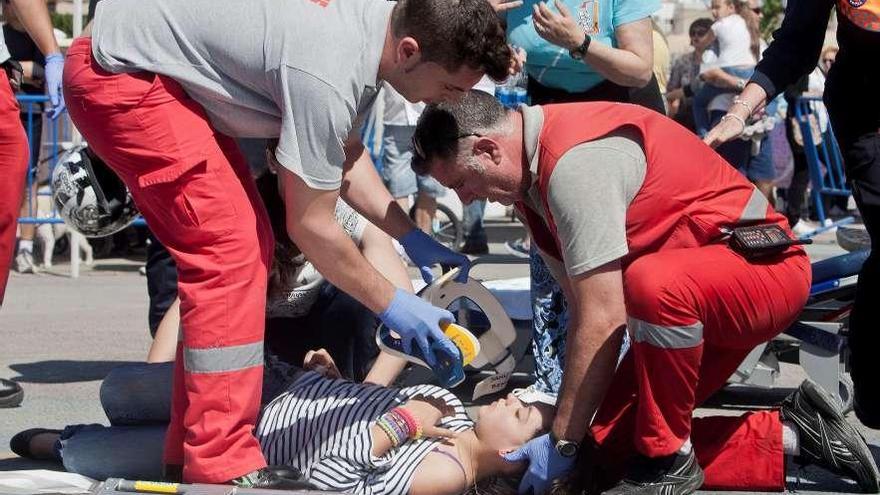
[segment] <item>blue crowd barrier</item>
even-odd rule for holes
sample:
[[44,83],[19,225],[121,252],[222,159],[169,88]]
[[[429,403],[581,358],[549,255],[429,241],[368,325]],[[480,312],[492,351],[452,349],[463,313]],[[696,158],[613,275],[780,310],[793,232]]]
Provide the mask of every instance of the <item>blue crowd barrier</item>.
[[[29,144],[36,138],[35,133],[37,119],[42,119],[42,134],[39,138],[41,142],[38,148],[41,152],[29,158],[25,191],[27,214],[18,219],[18,224],[64,223],[54,210],[54,203],[51,217],[38,217],[36,198],[34,195],[51,196],[51,191],[39,193],[35,185],[41,159],[47,163],[48,177],[51,178],[53,170],[64,151],[72,146],[74,129],[66,110],[54,120],[49,118],[40,107],[49,101],[48,95],[30,95],[22,94],[16,96],[23,114],[27,114],[24,124]],[[139,218],[134,225],[145,225],[143,219]],[[29,146],[29,150],[34,150],[34,146]]]
[[[852,193],[846,179],[843,163],[843,158],[830,121],[827,118],[821,97],[805,96],[798,99],[795,105],[795,117],[803,137],[803,146],[808,165],[811,184],[811,196],[821,227],[804,237],[809,237],[838,226],[854,222],[854,217],[846,217],[826,225],[826,214],[823,201],[826,196],[849,197]],[[813,135],[815,126],[820,126],[821,142],[816,143]],[[827,122],[825,130],[821,131],[822,124]]]

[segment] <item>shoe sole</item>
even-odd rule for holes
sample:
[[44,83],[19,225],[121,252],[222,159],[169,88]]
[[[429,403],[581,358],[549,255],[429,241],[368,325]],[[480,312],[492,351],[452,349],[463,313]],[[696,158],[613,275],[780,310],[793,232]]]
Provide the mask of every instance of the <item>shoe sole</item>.
[[11,408],[19,406],[22,402],[24,397],[24,390],[22,389],[6,397],[0,398],[0,408]]
[[806,380],[801,388],[815,408],[828,420],[835,423],[838,428],[846,434],[855,438],[860,441],[851,442],[847,445],[861,462],[869,467],[873,486],[861,486],[869,493],[878,493],[880,489],[880,475],[872,454],[868,448],[865,440],[861,433],[852,425],[847,422],[840,408],[837,400],[816,383],[810,380]]

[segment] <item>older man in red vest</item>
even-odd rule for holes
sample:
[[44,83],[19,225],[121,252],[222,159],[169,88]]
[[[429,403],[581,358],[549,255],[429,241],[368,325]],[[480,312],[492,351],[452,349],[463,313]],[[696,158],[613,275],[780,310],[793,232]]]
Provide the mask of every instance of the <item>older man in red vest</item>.
[[[785,453],[853,477],[867,490],[877,491],[877,468],[861,436],[839,415],[834,399],[812,383],[806,383],[776,411],[758,412],[739,417],[691,419],[694,408],[721,387],[753,347],[771,339],[794,321],[810,293],[811,263],[802,248],[793,245],[759,258],[731,248],[727,237],[736,227],[763,225],[789,236],[786,218],[774,211],[760,192],[698,138],[667,118],[634,105],[601,102],[525,107],[506,113],[493,98],[472,92],[461,103],[432,105],[422,115],[414,138],[417,173],[428,173],[456,191],[464,203],[481,198],[515,205],[574,311],[567,332],[563,383],[551,432],[504,456],[511,462],[528,461],[529,465],[519,491],[545,492],[551,481],[570,471],[584,442],[599,450],[592,464],[599,467],[590,481],[601,483],[606,493],[690,493],[704,485],[716,489],[783,490]],[[618,366],[618,354],[624,330],[630,334],[633,346]]]

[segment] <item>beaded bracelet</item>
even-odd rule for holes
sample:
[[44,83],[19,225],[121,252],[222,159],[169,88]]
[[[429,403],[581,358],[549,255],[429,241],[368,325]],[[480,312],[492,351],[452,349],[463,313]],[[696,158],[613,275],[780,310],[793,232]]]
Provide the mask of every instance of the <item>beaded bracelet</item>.
[[390,411],[401,417],[407,424],[409,432],[409,437],[413,439],[419,439],[423,437],[423,432],[421,424],[415,416],[407,409],[401,407],[397,407]]
[[378,419],[376,423],[388,437],[393,447],[397,447],[406,440],[408,436],[406,432],[394,423],[393,419],[383,416]]

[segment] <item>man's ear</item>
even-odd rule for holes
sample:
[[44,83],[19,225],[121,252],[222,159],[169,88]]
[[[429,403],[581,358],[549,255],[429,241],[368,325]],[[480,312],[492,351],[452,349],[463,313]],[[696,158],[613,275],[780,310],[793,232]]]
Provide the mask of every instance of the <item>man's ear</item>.
[[496,141],[486,137],[480,137],[474,141],[474,154],[479,155],[488,155],[492,161],[497,164],[501,163],[502,155],[500,147]]
[[404,72],[409,72],[419,63],[420,57],[420,47],[417,41],[413,37],[408,37],[401,38],[397,43],[396,54],[398,65],[403,68]]

